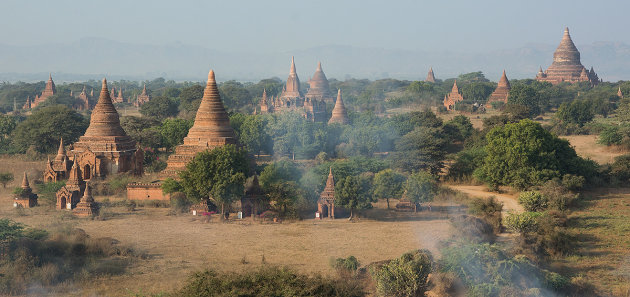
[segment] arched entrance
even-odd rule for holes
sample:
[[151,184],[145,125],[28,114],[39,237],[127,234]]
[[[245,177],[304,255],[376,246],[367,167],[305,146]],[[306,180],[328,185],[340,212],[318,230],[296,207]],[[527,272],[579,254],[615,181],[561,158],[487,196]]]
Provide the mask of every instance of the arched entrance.
[[86,164],[83,169],[83,179],[85,180],[89,180],[91,177],[91,168],[89,164]]
[[59,203],[59,209],[65,209],[66,207],[66,199],[65,197],[61,197]]

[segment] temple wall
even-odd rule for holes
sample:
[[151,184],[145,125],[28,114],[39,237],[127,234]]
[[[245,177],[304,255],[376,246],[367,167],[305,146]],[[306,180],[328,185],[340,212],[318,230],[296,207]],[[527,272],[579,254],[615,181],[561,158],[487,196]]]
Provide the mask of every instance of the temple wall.
[[127,185],[127,200],[170,200],[170,194],[163,194],[160,183],[149,183],[147,184],[133,183]]

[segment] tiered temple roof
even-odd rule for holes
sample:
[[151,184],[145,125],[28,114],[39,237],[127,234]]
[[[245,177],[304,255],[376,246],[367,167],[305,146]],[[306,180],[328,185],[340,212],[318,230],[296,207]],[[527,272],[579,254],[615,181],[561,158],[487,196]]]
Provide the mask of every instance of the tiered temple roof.
[[97,214],[98,209],[94,199],[91,194],[91,190],[88,183],[86,182],[84,193],[79,202],[74,209],[73,212],[76,216],[83,217],[88,217]]
[[150,97],[147,93],[146,86],[146,84],[144,84],[143,89],[140,95],[137,96],[137,99],[135,103],[135,106],[139,107],[145,103],[150,101]]
[[328,123],[329,124],[333,123],[348,124],[350,123],[345,106],[343,102],[342,97],[341,91],[339,88],[338,92],[336,102],[332,112],[332,115]]
[[497,87],[491,95],[486,105],[489,107],[493,107],[491,105],[492,102],[502,102],[507,103],[508,99],[509,92],[511,88],[509,81],[504,70],[502,76],[499,81]]
[[536,79],[540,81],[546,81],[555,84],[566,82],[572,83],[577,82],[588,81],[592,84],[596,84],[600,81],[594,70],[589,71],[580,63],[580,53],[573,42],[569,33],[569,29],[565,28],[564,34],[562,39],[554,54],[552,65],[544,72],[540,69]]
[[425,80],[427,82],[435,83],[436,81],[434,73],[432,67],[430,67],[430,69]]
[[334,178],[332,172],[332,168],[330,168],[325,187],[320,195],[320,199],[318,201],[318,213],[323,217],[329,217],[334,219],[335,215],[334,216],[335,200],[335,187]]
[[171,175],[184,169],[186,164],[199,152],[228,144],[233,144],[238,145],[238,141],[236,137],[233,129],[230,125],[228,115],[222,103],[216,83],[214,71],[210,70],[206,86],[203,97],[196,115],[195,122],[184,139],[184,143],[176,147],[175,153],[169,156],[164,174]]
[[52,79],[51,73],[50,75],[49,73],[49,78],[47,82],[46,83],[45,88],[41,95],[37,96],[31,101],[30,98],[27,98],[27,101],[23,107],[23,109],[34,108],[36,107],[43,102],[49,97],[56,94],[56,87]]
[[464,101],[463,96],[459,93],[459,89],[458,89],[456,80],[455,79],[452,89],[450,93],[445,96],[444,101],[443,103],[447,110],[452,110],[457,102]]
[[309,81],[310,87],[306,95],[307,98],[315,98],[320,100],[324,100],[332,102],[332,96],[330,92],[329,83],[323,71],[321,66],[321,62],[318,62],[317,68],[313,76]]
[[14,201],[13,203],[14,207],[19,207],[28,208],[33,207],[37,205],[37,195],[33,193],[29,183],[28,178],[26,172],[24,172],[23,178],[21,186],[22,192],[14,196]]
[[282,98],[293,98],[302,97],[302,94],[300,90],[300,82],[296,70],[294,59],[294,57],[292,57],[290,72],[286,82],[285,88],[280,96]]
[[81,110],[89,110],[90,106],[89,99],[88,95],[86,91],[86,87],[84,85],[82,91],[77,98],[80,99],[80,104],[76,106],[75,105],[76,109]]

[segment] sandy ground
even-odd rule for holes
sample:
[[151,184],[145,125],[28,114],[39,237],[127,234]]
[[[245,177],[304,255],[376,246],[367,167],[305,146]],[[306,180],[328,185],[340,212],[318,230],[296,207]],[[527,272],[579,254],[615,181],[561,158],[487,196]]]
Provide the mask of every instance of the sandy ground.
[[451,188],[460,191],[473,197],[478,197],[487,198],[493,196],[504,205],[503,210],[503,215],[505,216],[507,212],[513,211],[516,212],[523,212],[524,210],[522,206],[518,203],[516,195],[512,194],[501,193],[489,192],[485,186],[465,185],[447,185]]
[[561,138],[569,140],[569,141],[579,155],[585,158],[589,158],[600,164],[613,163],[615,157],[628,153],[627,151],[617,147],[610,147],[603,145],[597,143],[598,137],[597,135],[574,135],[572,136],[560,136]]

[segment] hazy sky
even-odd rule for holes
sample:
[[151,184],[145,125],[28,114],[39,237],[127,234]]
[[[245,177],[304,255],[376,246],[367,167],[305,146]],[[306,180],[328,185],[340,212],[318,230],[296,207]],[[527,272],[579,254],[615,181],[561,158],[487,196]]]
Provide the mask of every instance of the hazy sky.
[[630,26],[630,1],[567,1],[549,0],[495,1],[451,0],[416,1],[372,0],[352,1],[296,1],[243,1],[159,0],[146,1],[128,0],[85,1],[55,0],[0,0],[0,13],[1,43],[13,45],[34,45],[53,42],[68,43],[84,37],[101,37],[123,42],[161,44],[178,42],[231,51],[259,51],[268,52],[305,48],[331,44],[421,50],[450,50],[457,51],[514,48],[530,43],[558,44],[565,26],[569,26],[577,45],[601,41],[616,41],[630,43],[630,35],[627,31]]

